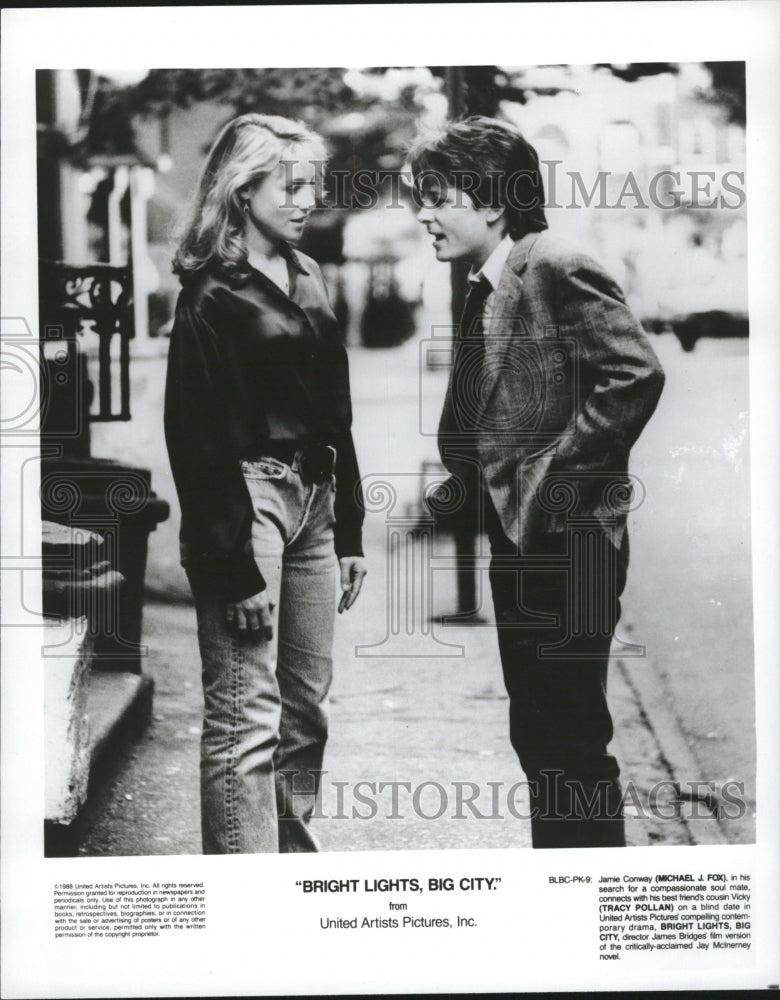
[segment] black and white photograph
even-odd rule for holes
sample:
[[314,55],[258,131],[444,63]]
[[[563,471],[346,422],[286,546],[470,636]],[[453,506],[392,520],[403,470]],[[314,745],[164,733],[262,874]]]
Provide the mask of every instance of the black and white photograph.
[[[55,52],[54,13],[22,11],[3,25],[25,39],[44,26],[42,50],[5,66],[4,128],[24,138],[24,171],[13,169],[4,135],[4,255],[24,229],[3,284],[4,879],[14,905],[37,915],[47,957],[35,976],[16,965],[6,996],[317,994],[359,988],[382,992],[699,986],[770,986],[777,973],[777,866],[765,853],[777,834],[776,624],[776,444],[769,434],[778,357],[767,168],[753,197],[754,157],[778,161],[766,124],[776,112],[776,60],[706,23],[731,23],[736,5],[676,4],[685,23],[703,22],[700,47],[667,44],[643,5],[423,5],[419,39],[391,56],[381,34],[402,38],[416,20],[405,6],[225,9],[165,8],[121,11],[130,44],[122,52],[104,9],[57,12],[60,23],[110,38],[101,53],[85,38],[66,59]],[[314,957],[367,949],[356,965],[331,971],[223,969],[213,958],[243,893],[270,893],[259,927],[289,964],[293,926]],[[475,44],[463,44],[477,14],[538,33],[569,16],[564,44]],[[423,956],[453,947],[506,955],[489,971],[430,968]],[[549,948],[522,982],[510,970],[516,935]],[[342,40],[298,61],[292,38],[317,26]],[[604,44],[572,43],[585,9],[608,20]],[[226,39],[243,15],[262,41],[260,59]],[[641,9],[649,38],[619,44],[619,27]],[[770,37],[779,28],[770,5],[741,4]],[[410,964],[370,981],[366,970],[398,950]],[[120,984],[110,972],[120,953],[128,964],[156,962]],[[569,969],[549,934],[556,921],[573,942]],[[213,54],[183,14],[214,30]],[[433,29],[445,25],[465,36],[450,46]],[[161,42],[163,32],[181,31],[181,47]],[[25,779],[20,739],[35,763]],[[68,978],[94,960],[94,977]]]
[[[167,854],[472,847],[597,846],[754,840],[755,754],[750,541],[744,63],[580,66],[140,71],[136,81],[89,71],[38,71],[40,310],[47,396],[42,429],[43,538],[79,530],[84,570],[67,592],[84,598],[87,629],[77,636],[92,742],[100,732],[114,773],[72,810],[87,807],[74,847],[81,854]],[[546,799],[578,781],[585,801],[606,794],[589,820],[557,821],[577,804]],[[88,787],[64,747],[51,745],[46,776]],[[465,329],[468,311],[493,308],[486,331]],[[44,596],[61,597],[61,570],[44,568]],[[49,832],[55,850],[63,807],[52,801]],[[75,725],[70,754],[86,763]],[[78,150],[56,143],[77,131]]]

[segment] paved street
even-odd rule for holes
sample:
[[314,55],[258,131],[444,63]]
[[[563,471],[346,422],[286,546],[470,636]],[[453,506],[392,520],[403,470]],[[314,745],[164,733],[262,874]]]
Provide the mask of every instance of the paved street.
[[[384,605],[379,574],[363,596],[363,608],[339,620],[330,743],[326,754],[322,814],[314,826],[325,851],[530,846],[528,823],[514,817],[510,809],[527,814],[527,797],[510,790],[522,777],[507,735],[507,701],[503,692],[494,634],[491,628],[438,628],[441,636],[464,647],[466,656],[433,658],[428,647],[418,659],[356,658],[353,646],[374,633],[368,623],[382,620]],[[144,736],[131,747],[116,773],[88,808],[81,854],[141,854],[199,853],[198,752],[201,705],[194,614],[188,607],[154,604],[146,610],[146,633],[156,686],[153,722]],[[645,796],[654,783],[669,777],[658,746],[619,667],[611,677],[611,695],[619,736],[615,743],[625,774]],[[690,843],[691,827],[672,820],[631,818],[628,833],[633,844]],[[373,794],[363,786],[363,794],[377,803],[374,819],[351,818],[354,809],[366,816],[372,809],[355,798],[353,789],[358,781],[397,783],[399,818],[387,818],[392,812],[392,786]],[[457,785],[471,782],[479,788],[475,803],[480,819],[457,801]],[[455,596],[441,591],[443,604]]]
[[[436,547],[430,597],[402,592],[396,603],[403,623],[414,612],[411,636],[402,628],[394,642],[355,656],[355,647],[382,643],[388,633],[387,519],[408,514],[419,491],[421,462],[435,456],[434,438],[421,435],[419,396],[423,385],[422,430],[426,428],[426,399],[441,400],[444,372],[420,372],[418,343],[391,351],[351,352],[357,448],[364,474],[391,484],[396,506],[384,510],[378,486],[365,528],[370,574],[358,605],[338,622],[331,730],[318,835],[325,851],[529,846],[528,823],[512,816],[506,796],[522,775],[508,741],[507,713],[493,628],[428,626],[428,618],[454,610],[456,596],[447,540]],[[632,557],[619,638],[646,646],[645,658],[618,657],[611,668],[610,695],[617,735],[613,746],[640,799],[659,781],[744,781],[750,808],[741,820],[717,826],[709,820],[629,817],[627,834],[632,845],[753,840],[754,752],[747,428],[747,341],[701,341],[693,354],[684,355],[672,337],[653,339],[669,378],[661,404],[633,454],[632,469],[646,485],[646,498],[631,520]],[[198,852],[198,750],[201,704],[194,612],[185,604],[155,603],[145,609],[145,634],[156,687],[153,725],[118,764],[117,772],[88,806],[81,854],[173,854]],[[161,493],[169,489],[159,434],[147,409],[148,433],[130,435]],[[390,818],[392,787],[368,795],[377,804],[374,818],[352,818],[352,807],[365,816],[372,810],[353,797],[357,781],[397,783],[399,818]],[[150,576],[159,594],[173,534],[171,524],[151,537]],[[474,783],[481,820],[456,799]],[[482,612],[493,614],[488,597]]]

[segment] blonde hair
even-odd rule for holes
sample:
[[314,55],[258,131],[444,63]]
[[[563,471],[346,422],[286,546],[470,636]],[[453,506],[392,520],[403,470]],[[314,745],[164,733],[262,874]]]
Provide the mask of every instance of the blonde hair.
[[303,123],[278,116],[248,113],[233,119],[224,126],[209,152],[194,198],[181,223],[172,268],[182,281],[210,265],[232,277],[248,272],[247,248],[244,236],[245,218],[242,191],[271,171],[285,158],[304,155],[315,162],[325,163],[326,154],[323,139]]

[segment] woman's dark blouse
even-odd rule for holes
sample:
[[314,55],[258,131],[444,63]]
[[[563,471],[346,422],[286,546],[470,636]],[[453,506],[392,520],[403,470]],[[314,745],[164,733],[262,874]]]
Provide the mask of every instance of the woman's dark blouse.
[[262,456],[269,443],[326,444],[336,448],[335,548],[337,556],[362,556],[361,537],[363,511],[358,468],[351,433],[351,408],[347,357],[317,264],[309,258],[285,247],[291,280],[289,296],[253,267],[246,277],[228,278],[212,271],[202,271],[185,283],[178,300],[169,353],[165,402],[165,430],[168,452],[182,512],[181,535],[184,565],[206,567],[229,601],[239,601],[264,589],[265,583],[253,557],[251,546],[252,505],[241,469],[241,459]]

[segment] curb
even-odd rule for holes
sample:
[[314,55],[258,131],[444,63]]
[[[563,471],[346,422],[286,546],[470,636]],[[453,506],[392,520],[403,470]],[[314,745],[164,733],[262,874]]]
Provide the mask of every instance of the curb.
[[[643,720],[657,747],[660,759],[673,781],[685,786],[694,781],[700,770],[700,766],[690,748],[676,716],[670,707],[671,699],[662,676],[645,658],[640,661],[640,669],[631,670],[623,659],[617,659],[617,665],[623,679],[633,696]],[[702,803],[709,812],[710,816],[698,816],[695,823],[681,813],[681,817],[694,845],[726,845],[730,844],[716,816],[711,813],[720,805],[717,792],[714,788],[708,800],[682,795],[679,802]]]
[[131,742],[143,732],[151,718],[154,681],[148,674],[139,674],[96,670],[91,673],[86,708],[90,729],[89,756],[90,760],[87,795],[74,820],[70,824],[44,823],[44,857],[69,857],[77,855],[85,817],[101,783],[107,778],[121,760]]

